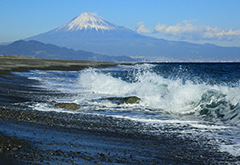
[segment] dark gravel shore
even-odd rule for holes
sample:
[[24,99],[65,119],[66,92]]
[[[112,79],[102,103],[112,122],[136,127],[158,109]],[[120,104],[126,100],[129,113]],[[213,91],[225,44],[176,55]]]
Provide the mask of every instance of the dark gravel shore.
[[[219,152],[217,148],[209,143],[207,137],[197,141],[189,138],[181,138],[175,133],[168,131],[167,127],[161,128],[154,128],[139,122],[135,122],[125,119],[121,119],[91,114],[93,115],[50,112],[42,112],[33,110],[26,105],[37,102],[50,102],[50,97],[66,97],[64,93],[60,93],[57,91],[49,91],[32,87],[31,84],[38,83],[36,80],[31,80],[15,75],[11,75],[9,71],[26,71],[30,69],[78,70],[88,67],[104,67],[117,65],[113,63],[89,62],[54,60],[23,59],[13,58],[3,58],[0,62],[0,100],[0,164],[99,164],[163,164],[239,164],[240,157],[234,157],[226,153]],[[160,135],[151,134],[156,129],[162,130]]]
[[[85,115],[81,114],[77,115],[40,112],[1,109],[0,113],[2,114],[0,122],[2,133],[9,136],[4,138],[5,144],[0,146],[4,156],[8,158],[14,158],[17,163],[50,164],[54,163],[91,164],[110,164],[114,163],[118,164],[219,164],[217,163],[225,164],[229,163],[229,159],[233,163],[238,160],[225,153],[218,153],[213,147],[202,140],[203,141],[191,141],[187,139],[176,138],[176,134],[168,134],[167,132],[157,137],[152,135],[141,133],[141,130],[152,129],[141,123],[134,123],[130,121],[91,115]],[[11,141],[10,145],[6,142]]]

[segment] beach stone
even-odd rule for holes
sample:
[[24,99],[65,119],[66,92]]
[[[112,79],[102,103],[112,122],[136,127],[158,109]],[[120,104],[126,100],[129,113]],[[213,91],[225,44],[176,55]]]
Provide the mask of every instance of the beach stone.
[[123,103],[127,104],[130,104],[139,103],[139,102],[141,99],[135,96],[132,96],[128,97],[115,97],[105,98],[102,100],[107,100],[120,104],[125,104]]
[[50,104],[56,104],[58,102],[54,101],[51,101]]
[[139,103],[140,100],[141,99],[135,96],[130,96],[132,97],[127,97],[123,98],[124,102],[124,103],[129,104]]
[[57,108],[61,108],[69,110],[79,110],[80,109],[80,105],[73,103],[59,103],[55,104],[56,109]]
[[17,151],[19,149],[17,147],[13,147],[12,150],[13,151]]

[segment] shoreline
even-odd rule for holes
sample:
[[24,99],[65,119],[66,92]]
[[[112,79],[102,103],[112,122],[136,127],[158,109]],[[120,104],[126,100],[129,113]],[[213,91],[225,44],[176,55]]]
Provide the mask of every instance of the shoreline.
[[[144,129],[145,126],[140,123],[135,123],[129,120],[114,119],[110,117],[106,118],[102,118],[99,116],[80,114],[77,116],[78,120],[74,120],[74,115],[59,114],[56,112],[34,112],[22,110],[14,110],[0,109],[1,113],[6,117],[0,117],[0,127],[7,138],[7,143],[11,138],[14,143],[9,147],[4,149],[6,158],[12,158],[11,161],[16,160],[16,164],[26,163],[49,164],[55,163],[79,164],[110,164],[114,163],[119,164],[204,164],[224,164],[230,160],[234,162],[236,159],[228,154],[219,152],[210,145],[203,141],[193,141],[190,139],[185,139],[177,138],[175,134],[164,133],[158,136],[150,135],[142,133],[136,128],[136,124]],[[20,148],[16,145],[20,142],[22,147]]]
[[122,64],[123,65],[132,65],[135,63],[115,63],[109,62],[89,61],[68,60],[52,59],[41,59],[25,57],[18,56],[20,57],[10,56],[0,56],[0,75],[10,74],[10,72],[14,71],[21,72],[31,70],[49,70],[70,71],[76,71],[91,67],[95,68],[99,68],[110,67]]
[[[11,75],[11,71],[27,71],[32,69],[73,71],[83,69],[89,67],[102,67],[115,66],[122,63],[110,63],[100,62],[38,59],[24,58],[25,59],[13,58],[6,58],[0,57],[0,138],[2,142],[0,145],[0,165],[2,160],[9,164],[114,164],[209,164],[226,164],[230,162],[236,163],[240,161],[240,157],[234,157],[226,153],[219,152],[215,146],[210,145],[206,139],[196,141],[186,138],[182,139],[177,136],[178,135],[168,131],[169,128],[163,128],[167,130],[158,136],[145,133],[144,130],[155,129],[140,122],[135,122],[125,119],[121,119],[91,114],[78,114],[36,111],[20,103],[43,102],[50,102],[48,95],[59,97],[64,97],[59,93],[31,87],[31,84],[38,82],[24,78]],[[9,74],[5,77],[3,74]]]
[[[0,78],[6,75],[11,75],[11,72],[22,72],[32,70],[48,70],[71,71],[76,71],[91,67],[98,68],[103,67],[109,67],[118,65],[123,63],[112,63],[108,62],[90,61],[67,60],[53,59],[40,59],[22,56],[16,56],[0,55]],[[33,159],[27,157],[27,156],[32,148],[26,143],[25,139],[21,139],[21,138],[15,135],[10,135],[2,130],[0,132],[0,137],[1,141],[0,146],[0,164],[19,164],[32,163]],[[1,113],[0,116],[0,125],[5,125],[2,123],[17,124],[13,121],[17,120],[16,116],[9,120],[5,118],[7,117]],[[25,153],[20,158],[17,152],[20,151]],[[0,107],[0,111],[9,111],[6,109],[1,109]],[[21,149],[16,145],[21,144]],[[5,100],[0,99],[0,103]],[[20,125],[26,122],[22,121],[24,122],[20,122]],[[124,63],[128,65],[133,65],[128,63]],[[19,130],[15,130],[15,134],[16,132]],[[33,155],[29,156],[33,158]],[[58,162],[64,162],[63,160]],[[30,142],[32,140],[27,140]],[[42,161],[44,160],[39,160]]]

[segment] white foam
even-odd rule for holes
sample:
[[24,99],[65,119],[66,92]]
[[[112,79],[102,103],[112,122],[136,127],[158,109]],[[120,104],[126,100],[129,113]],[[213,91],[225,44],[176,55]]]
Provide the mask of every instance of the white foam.
[[220,151],[223,152],[227,152],[236,157],[236,156],[240,156],[240,145],[239,144],[235,145],[237,144],[231,145],[226,145],[222,144],[221,146],[220,144]]
[[98,94],[98,95],[122,97],[129,96],[138,96],[141,100],[140,105],[156,110],[161,109],[168,113],[179,114],[189,114],[194,113],[199,110],[197,106],[201,100],[204,92],[211,90],[215,90],[227,96],[224,99],[231,104],[236,105],[240,101],[240,97],[237,92],[240,92],[240,87],[231,88],[224,86],[219,86],[215,85],[213,86],[201,83],[202,84],[198,84],[188,81],[184,85],[181,79],[173,80],[164,78],[154,73],[147,71],[143,73],[137,73],[135,76],[136,82],[127,82],[119,78],[115,78],[111,75],[97,72],[95,69],[89,69],[80,73],[78,82],[80,87],[86,91],[90,93]]
[[[238,84],[234,86],[230,87],[226,85],[211,85],[203,82],[199,83],[188,81],[183,82],[181,78],[170,79],[159,75],[150,69],[155,65],[139,65],[135,66],[121,66],[103,69],[87,69],[77,72],[37,71],[18,73],[27,77],[38,80],[43,83],[40,87],[59,90],[65,93],[76,94],[71,98],[62,98],[62,100],[54,100],[58,102],[74,102],[81,105],[81,111],[74,112],[56,108],[44,103],[39,103],[33,106],[33,109],[41,111],[52,111],[70,113],[90,113],[128,119],[154,125],[174,124],[176,127],[184,125],[190,125],[189,129],[182,129],[182,133],[191,132],[192,135],[196,134],[196,137],[201,136],[205,136],[214,139],[216,143],[220,146],[220,151],[224,152],[228,152],[235,156],[240,156],[240,132],[238,129],[240,122],[239,104],[240,100],[240,88]],[[101,100],[102,98],[113,97],[125,97],[128,96],[138,96],[141,100],[139,104],[115,104],[110,101],[105,100]],[[207,115],[200,115],[202,108],[212,106],[210,116],[206,120]],[[115,76],[122,71],[129,71],[128,79],[132,81],[127,81],[120,77]],[[218,117],[216,111],[222,114],[224,117]],[[231,141],[228,145],[220,140]],[[202,101],[204,95],[208,97],[205,101]],[[72,78],[67,74],[73,74]],[[216,101],[216,107],[213,106]],[[236,107],[231,108],[232,105]],[[175,131],[181,131],[177,129]],[[228,130],[226,135],[226,130]]]

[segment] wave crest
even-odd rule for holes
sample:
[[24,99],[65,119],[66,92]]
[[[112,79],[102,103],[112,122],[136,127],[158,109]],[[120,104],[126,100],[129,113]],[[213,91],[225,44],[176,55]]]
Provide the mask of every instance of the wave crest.
[[[127,74],[130,78],[116,76],[117,74],[115,69],[114,73],[108,72],[105,73],[95,69],[89,69],[85,70],[80,73],[78,83],[80,84],[81,88],[100,97],[112,96],[119,97],[136,96],[142,100],[139,103],[144,109],[147,108],[157,112],[158,111],[177,116],[187,116],[191,115],[208,121],[215,122],[221,121],[229,124],[240,125],[240,110],[239,105],[240,97],[239,95],[240,89],[238,85],[234,87],[230,87],[226,85],[212,85],[202,82],[197,83],[189,80],[184,81],[180,78],[175,79],[169,78],[165,78],[162,76],[157,74],[149,69],[147,65],[147,70],[141,69],[132,71],[132,74]],[[118,75],[124,75],[123,73]]]
[[213,90],[206,90],[208,91],[204,92],[199,103],[198,104],[196,110],[197,108],[196,114],[202,117],[206,120],[214,121],[218,121],[219,120],[228,123],[228,124],[239,125],[240,123],[239,118],[240,120],[240,110],[239,103],[234,104],[229,100],[227,99],[227,95],[220,92],[221,91]]

